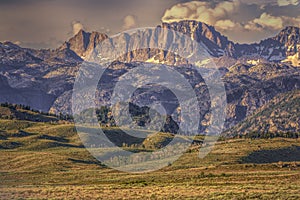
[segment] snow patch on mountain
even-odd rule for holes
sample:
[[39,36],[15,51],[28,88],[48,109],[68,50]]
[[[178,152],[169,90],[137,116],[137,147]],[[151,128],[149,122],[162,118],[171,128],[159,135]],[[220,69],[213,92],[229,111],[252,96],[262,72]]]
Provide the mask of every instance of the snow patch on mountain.
[[281,61],[284,63],[289,63],[293,65],[294,66],[300,66],[300,64],[299,53],[296,54],[292,56],[288,56],[285,60]]

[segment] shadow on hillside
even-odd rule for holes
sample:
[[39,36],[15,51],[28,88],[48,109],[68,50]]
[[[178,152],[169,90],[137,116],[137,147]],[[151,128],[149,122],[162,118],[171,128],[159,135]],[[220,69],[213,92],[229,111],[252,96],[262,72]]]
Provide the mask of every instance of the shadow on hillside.
[[61,137],[58,137],[46,135],[42,135],[37,138],[39,139],[50,140],[58,142],[66,143],[70,141]]
[[0,130],[0,140],[7,140],[7,138],[5,132]]
[[84,164],[91,165],[95,165],[102,166],[102,167],[106,165],[103,165],[100,161],[96,160],[95,161],[89,160],[82,160],[69,158],[68,160],[74,162],[72,163]]
[[15,149],[21,147],[22,145],[22,143],[16,142],[7,141],[0,143],[0,150],[4,149],[5,150]]
[[260,164],[273,163],[282,161],[283,162],[287,162],[300,161],[300,146],[292,146],[290,147],[277,149],[269,150],[264,150],[256,151],[251,153],[247,156],[243,158],[242,157],[242,162],[245,163],[253,163]]

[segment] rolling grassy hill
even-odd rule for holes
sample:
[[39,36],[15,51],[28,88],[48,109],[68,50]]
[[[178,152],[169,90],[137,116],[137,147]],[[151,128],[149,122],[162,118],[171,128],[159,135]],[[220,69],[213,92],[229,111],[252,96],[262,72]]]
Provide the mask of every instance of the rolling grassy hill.
[[[259,139],[255,140],[247,139],[230,139],[218,142],[211,153],[203,159],[198,158],[200,144],[194,145],[178,160],[167,167],[156,172],[140,174],[133,174],[115,171],[104,166],[85,150],[72,122],[48,120],[48,116],[44,115],[47,119],[43,121],[38,121],[31,117],[15,117],[11,119],[0,119],[0,199],[275,199],[300,199],[300,140],[287,138]],[[107,135],[111,136],[115,143],[129,150],[147,150],[151,151],[160,148],[172,140],[173,134],[147,132],[148,138],[144,140],[131,140],[126,142],[123,136],[123,132],[116,128],[103,128]],[[9,110],[2,108],[2,113],[12,116]],[[28,111],[28,116],[36,116],[38,112]]]

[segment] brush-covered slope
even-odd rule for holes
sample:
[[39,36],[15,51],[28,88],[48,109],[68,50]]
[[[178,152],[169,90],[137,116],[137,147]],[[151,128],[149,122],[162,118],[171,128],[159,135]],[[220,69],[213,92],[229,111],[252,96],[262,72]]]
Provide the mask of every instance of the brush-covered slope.
[[[60,120],[66,116],[59,117],[53,116],[48,114],[30,110],[29,107],[17,105],[5,104],[0,105],[0,150],[17,150],[24,151],[28,150],[33,151],[42,151],[54,148],[61,148],[65,149],[72,148],[84,148],[83,141],[86,147],[97,147],[102,145],[94,142],[100,139],[95,140],[92,133],[98,134],[98,129],[94,127],[87,127],[87,132],[81,134],[80,139],[74,124],[65,120]],[[117,146],[126,148],[145,149],[155,149],[160,148],[168,144],[173,139],[174,135],[167,133],[159,133],[157,134],[151,131],[142,131],[144,135],[149,135],[146,139],[134,137],[127,134],[119,128],[115,127],[113,128],[102,128],[107,137],[111,141]],[[133,130],[137,135],[141,134],[141,131],[137,130]]]
[[16,105],[5,103],[1,104],[0,105],[0,119],[18,120],[22,120],[36,122],[58,122],[59,120],[59,118],[58,117],[54,115],[50,115],[50,114],[37,111],[31,110],[29,106],[17,105]]
[[242,122],[228,131],[226,133],[232,136],[245,135],[251,137],[273,137],[277,136],[288,137],[298,137],[300,132],[300,90],[296,90],[291,92],[277,96],[268,103],[259,109],[252,115],[247,118]]

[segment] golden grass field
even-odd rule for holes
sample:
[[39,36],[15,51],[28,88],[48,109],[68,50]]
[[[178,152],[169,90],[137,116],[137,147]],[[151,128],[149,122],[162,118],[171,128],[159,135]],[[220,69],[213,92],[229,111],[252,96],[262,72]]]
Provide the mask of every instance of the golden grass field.
[[[135,174],[115,171],[104,166],[90,155],[86,149],[82,147],[72,124],[31,123],[23,121],[10,121],[1,120],[0,127],[1,133],[0,148],[0,199],[296,199],[300,199],[300,140],[279,138],[250,140],[251,139],[238,139],[219,141],[211,153],[203,159],[198,158],[198,147],[193,147],[172,165],[158,171],[149,173]],[[21,130],[29,134],[18,136]]]

